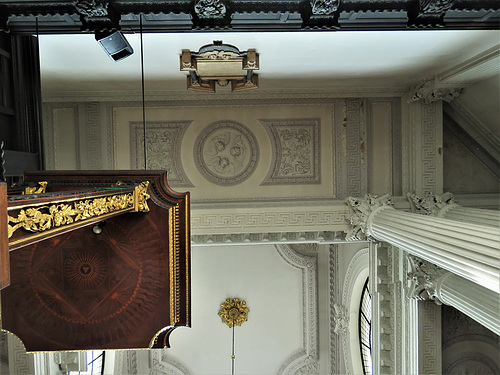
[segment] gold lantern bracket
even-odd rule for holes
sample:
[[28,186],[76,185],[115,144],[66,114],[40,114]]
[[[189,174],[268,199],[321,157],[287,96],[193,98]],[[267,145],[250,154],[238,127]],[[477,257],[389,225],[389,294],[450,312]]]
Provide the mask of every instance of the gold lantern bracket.
[[237,298],[227,298],[224,302],[220,304],[220,309],[218,314],[221,318],[222,322],[226,324],[231,328],[236,325],[239,326],[244,322],[248,320],[248,315],[249,309],[246,305],[246,302],[241,300]]
[[214,41],[213,44],[205,45],[197,52],[184,49],[180,57],[180,70],[189,72],[187,79],[187,89],[195,91],[209,92],[214,93],[216,89],[216,84],[223,87],[231,83],[231,92],[242,91],[258,88],[258,76],[254,74],[254,70],[259,70],[259,56],[254,48],[246,51],[240,51],[234,46],[227,44],[223,44],[222,41]]

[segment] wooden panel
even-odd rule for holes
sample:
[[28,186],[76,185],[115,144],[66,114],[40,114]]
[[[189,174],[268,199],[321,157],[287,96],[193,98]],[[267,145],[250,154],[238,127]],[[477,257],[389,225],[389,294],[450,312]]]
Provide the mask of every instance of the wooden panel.
[[2,291],[2,318],[3,328],[17,335],[29,351],[144,348],[168,346],[168,336],[175,326],[190,326],[190,282],[189,193],[175,193],[168,188],[165,174],[156,172],[141,173],[118,171],[100,173],[80,171],[76,172],[34,172],[26,176],[27,180],[48,180],[50,189],[59,190],[102,186],[111,181],[150,181],[149,213],[128,213],[108,219],[100,235],[96,235],[87,226],[10,252],[12,284]]

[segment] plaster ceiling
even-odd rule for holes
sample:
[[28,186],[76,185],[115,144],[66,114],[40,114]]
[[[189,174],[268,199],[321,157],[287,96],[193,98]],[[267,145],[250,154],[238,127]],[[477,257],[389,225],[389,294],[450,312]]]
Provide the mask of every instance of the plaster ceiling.
[[[184,90],[186,73],[179,70],[179,58],[182,48],[197,51],[202,46],[216,40],[235,45],[241,50],[255,48],[260,55],[260,89],[312,89],[338,87],[389,87],[404,88],[425,78],[430,77],[458,64],[499,43],[500,31],[496,30],[454,31],[444,30],[440,31],[346,31],[328,32],[178,33],[157,33],[143,34],[144,64],[146,91]],[[139,91],[141,87],[141,34],[125,34],[135,51],[134,55],[115,63],[108,57],[95,40],[92,34],[57,35],[43,35],[39,37],[43,92],[88,91],[117,91],[124,90]]]

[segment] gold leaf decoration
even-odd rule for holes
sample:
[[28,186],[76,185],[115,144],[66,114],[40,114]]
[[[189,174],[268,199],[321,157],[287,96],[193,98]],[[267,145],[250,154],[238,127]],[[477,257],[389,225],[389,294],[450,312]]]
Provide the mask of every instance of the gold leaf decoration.
[[221,308],[218,313],[221,318],[222,322],[226,324],[231,328],[235,325],[240,326],[244,322],[248,320],[248,314],[249,310],[247,306],[246,307],[246,302],[241,300],[237,298],[227,298],[220,306]]
[[8,216],[8,238],[10,238],[17,229],[22,228],[28,231],[35,232],[43,231],[106,214],[119,211],[133,209],[134,211],[149,212],[146,200],[150,198],[147,192],[149,182],[143,182],[130,193],[101,197],[73,202],[55,204],[48,206],[36,207],[32,207],[20,210],[17,217]]
[[30,194],[36,194],[45,193],[48,182],[44,181],[40,182],[38,182],[38,186],[32,187],[26,187],[24,191],[24,193],[25,195]]

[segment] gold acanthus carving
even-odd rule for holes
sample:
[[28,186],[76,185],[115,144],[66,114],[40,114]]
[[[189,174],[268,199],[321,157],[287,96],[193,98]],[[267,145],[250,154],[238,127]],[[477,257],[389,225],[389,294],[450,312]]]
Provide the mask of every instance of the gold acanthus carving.
[[237,298],[227,298],[220,306],[221,308],[218,313],[221,318],[222,322],[226,324],[231,328],[236,325],[239,326],[244,322],[248,320],[248,314],[249,310],[246,305],[246,302],[241,300]]
[[41,181],[43,182],[38,182],[38,186],[32,187],[27,187],[24,189],[24,193],[25,195],[32,194],[36,194],[45,193],[46,189],[48,183],[45,181]]
[[10,238],[17,229],[22,228],[28,231],[35,232],[39,232],[100,216],[106,214],[114,212],[123,211],[148,212],[149,208],[146,202],[150,197],[147,191],[149,182],[144,182],[135,187],[133,192],[124,194],[101,197],[66,203],[57,203],[48,206],[34,207],[21,209],[17,217],[8,216],[8,238]]

